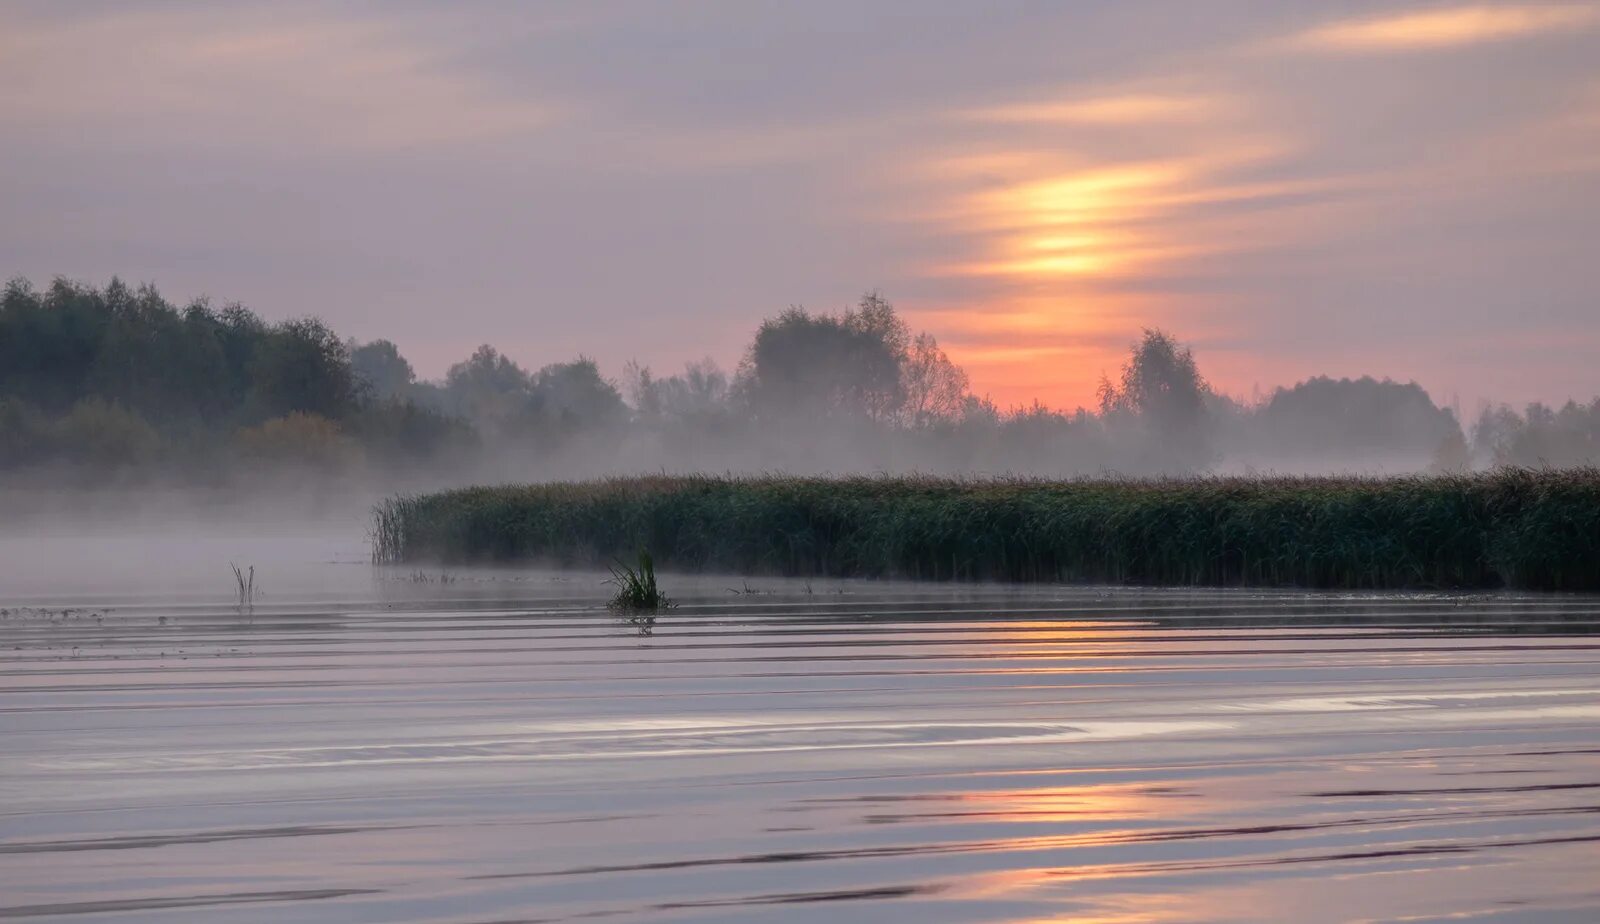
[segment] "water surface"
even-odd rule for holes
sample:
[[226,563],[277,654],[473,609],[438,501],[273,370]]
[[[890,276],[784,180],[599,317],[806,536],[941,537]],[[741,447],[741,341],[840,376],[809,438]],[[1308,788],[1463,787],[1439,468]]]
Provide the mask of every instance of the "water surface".
[[[367,566],[359,542],[207,536],[180,547],[139,537],[8,540],[0,585],[0,920],[230,922],[835,921],[1600,920],[1600,599],[1579,597],[1324,594],[989,587],[665,577],[682,606],[647,623],[611,616],[600,575],[525,571],[380,571]],[[227,559],[257,563],[262,595],[246,609],[233,598]],[[70,555],[109,563],[80,574],[48,565]]]

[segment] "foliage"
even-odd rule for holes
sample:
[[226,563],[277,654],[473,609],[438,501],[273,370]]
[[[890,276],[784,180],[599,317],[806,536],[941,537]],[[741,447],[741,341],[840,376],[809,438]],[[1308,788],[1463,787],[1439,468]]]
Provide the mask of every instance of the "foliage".
[[1102,416],[1114,423],[1130,422],[1138,426],[1147,440],[1144,455],[1169,460],[1171,470],[1195,471],[1205,468],[1215,458],[1207,426],[1206,399],[1209,391],[1190,349],[1178,343],[1170,334],[1156,329],[1146,329],[1140,342],[1135,345],[1117,384],[1103,378],[1099,393]]
[[654,376],[650,369],[633,362],[628,364],[624,373],[630,400],[641,422],[656,425],[712,426],[726,417],[730,383],[728,377],[712,359],[706,358],[700,361],[687,363],[682,373],[662,378]]
[[163,441],[155,429],[138,414],[119,405],[95,397],[78,402],[65,416],[52,423],[47,432],[52,457],[90,469],[105,471],[136,467],[153,461],[163,450]]
[[1283,451],[1306,456],[1360,453],[1408,453],[1425,460],[1447,441],[1462,434],[1453,413],[1436,405],[1416,382],[1403,383],[1366,377],[1358,379],[1315,377],[1288,388],[1277,389],[1259,415],[1260,426],[1272,444]]
[[37,408],[27,402],[14,398],[0,398],[0,468],[15,468],[34,463],[48,456],[47,444],[50,422]]
[[415,372],[411,364],[402,356],[394,343],[381,339],[362,345],[349,341],[347,348],[352,374],[359,388],[368,396],[380,401],[401,401],[409,397],[416,380]]
[[344,342],[315,318],[268,323],[237,304],[215,308],[203,299],[176,308],[150,286],[134,288],[114,279],[102,290],[59,279],[42,291],[15,279],[0,294],[0,468],[48,473],[60,467],[209,478],[231,454],[307,471],[436,477],[446,471],[500,479],[647,470],[1019,472],[1063,476],[1113,472],[1133,476],[1272,470],[1463,472],[1474,466],[1600,464],[1600,403],[1485,409],[1468,443],[1453,412],[1437,406],[1419,385],[1380,379],[1311,379],[1246,405],[1210,388],[1191,349],[1163,330],[1146,330],[1114,380],[1105,379],[1097,412],[1054,410],[1039,403],[1004,410],[972,390],[966,374],[928,333],[914,333],[887,300],[874,292],[837,314],[792,309],[762,323],[732,379],[708,359],[661,378],[634,363],[624,374],[630,404],[592,358],[548,364],[533,372],[486,344],[436,382],[417,381],[415,371],[393,342]]
[[484,343],[468,359],[449,367],[443,385],[443,395],[449,412],[478,423],[493,431],[508,429],[513,419],[525,410],[532,388],[531,376],[519,365]]
[[1508,469],[1482,475],[1380,479],[1314,478],[1062,481],[906,478],[658,477],[468,489],[390,499],[374,512],[374,559],[383,562],[551,559],[572,565],[610,560],[626,549],[650,548],[671,568],[810,576],[1217,585],[1292,585],[1327,588],[1476,588],[1600,590],[1600,469],[1561,471]]
[[961,368],[953,363],[930,334],[921,333],[914,338],[902,365],[901,375],[903,402],[901,409],[902,419],[907,426],[919,428],[954,422],[960,419],[970,397],[968,376]]
[[585,356],[573,362],[551,364],[540,369],[530,380],[527,414],[548,430],[569,433],[586,427],[603,428],[618,426],[626,421],[628,412],[616,385],[602,376],[595,361]]
[[901,368],[909,340],[907,330],[886,301],[875,295],[867,295],[855,309],[839,315],[813,314],[794,307],[761,325],[741,367],[741,390],[756,417],[773,418],[858,416],[873,421],[888,421],[904,402]]
[[1506,406],[1485,408],[1475,429],[1474,441],[1480,453],[1495,465],[1558,466],[1589,465],[1600,461],[1600,397],[1586,405],[1570,401],[1556,411],[1540,403],[1530,404],[1521,416]]
[[480,448],[478,434],[466,421],[408,401],[393,398],[370,403],[348,423],[350,434],[365,448],[367,458],[379,467],[393,469],[463,461]]
[[351,369],[346,345],[318,319],[298,319],[285,322],[267,331],[256,348],[249,367],[252,384],[250,402],[252,413],[262,418],[298,413],[336,419],[348,416],[356,408],[358,393],[357,381]]
[[200,301],[179,312],[148,286],[133,291],[116,279],[102,291],[58,279],[42,294],[22,280],[13,280],[0,298],[0,395],[25,400],[49,416],[65,415],[74,404],[92,398],[118,403],[158,426],[199,422],[215,423],[238,408],[251,384],[245,367],[268,328],[246,310],[233,305],[219,313]]
[[387,461],[397,453],[415,462],[439,457],[446,443],[469,449],[477,443],[468,425],[419,408],[405,396],[377,398],[376,391],[397,391],[413,377],[408,363],[385,340],[352,349],[317,319],[304,319],[268,324],[237,304],[215,310],[202,299],[178,310],[150,286],[132,289],[117,279],[99,290],[59,279],[41,293],[21,279],[6,285],[0,304],[0,468],[44,467],[57,462],[103,470],[183,464],[199,470],[228,447],[254,461],[345,472],[364,456],[355,440],[366,442]]
[[337,423],[322,416],[295,411],[285,416],[266,421],[255,427],[239,430],[234,442],[236,453],[245,461],[289,468],[334,474],[349,472],[358,466],[362,459],[361,446],[343,433]]

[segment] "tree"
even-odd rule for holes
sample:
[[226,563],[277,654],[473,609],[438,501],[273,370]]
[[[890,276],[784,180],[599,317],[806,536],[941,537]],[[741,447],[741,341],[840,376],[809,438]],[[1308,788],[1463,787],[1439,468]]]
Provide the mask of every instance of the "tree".
[[957,420],[967,405],[969,382],[966,372],[952,362],[930,334],[923,333],[916,336],[912,342],[902,369],[902,419],[907,426],[919,428]]
[[380,339],[363,345],[349,344],[349,353],[352,372],[358,383],[371,397],[381,400],[404,398],[408,395],[415,381],[414,369],[391,341]]
[[500,429],[525,408],[531,392],[531,378],[523,368],[488,345],[481,345],[466,361],[455,364],[447,371],[444,387],[448,408],[451,412]]
[[1134,346],[1117,385],[1103,378],[1099,393],[1102,415],[1112,422],[1134,422],[1149,439],[1140,454],[1142,464],[1163,471],[1188,471],[1206,467],[1213,459],[1206,406],[1209,388],[1199,372],[1191,350],[1163,331],[1145,328],[1142,340]]
[[434,463],[450,458],[463,458],[479,447],[477,434],[469,422],[411,401],[391,399],[368,402],[348,423],[348,433],[360,442],[372,462],[390,469],[404,469],[424,462]]
[[1455,430],[1445,435],[1435,449],[1429,468],[1435,474],[1460,474],[1468,471],[1471,466],[1471,454],[1464,436],[1458,426]]
[[1529,405],[1521,415],[1505,406],[1484,409],[1474,430],[1474,445],[1487,460],[1498,465],[1547,466],[1595,465],[1600,462],[1600,397],[1583,406],[1570,400],[1558,411],[1538,402]]
[[1256,417],[1263,440],[1270,449],[1294,456],[1325,459],[1356,458],[1394,462],[1419,468],[1429,464],[1441,445],[1464,437],[1452,411],[1438,407],[1420,385],[1364,376],[1360,379],[1316,377],[1276,391]]
[[729,378],[712,359],[708,358],[699,361],[687,363],[682,373],[664,378],[655,377],[648,368],[631,361],[624,372],[630,400],[640,419],[652,423],[686,424],[692,422],[704,423],[727,414],[730,389]]
[[624,423],[627,418],[627,408],[615,384],[601,375],[595,360],[581,356],[577,361],[551,364],[542,368],[532,377],[528,405],[533,416],[545,427],[554,427],[564,433],[590,428],[605,428]]
[[308,318],[284,322],[269,329],[250,362],[251,404],[257,419],[279,417],[297,412],[333,419],[343,418],[353,411],[357,402],[357,383],[351,370],[346,345],[320,320]]
[[111,315],[100,292],[57,278],[45,293],[36,292],[26,280],[14,279],[7,285],[0,307],[0,392],[27,400],[48,415],[64,414],[79,401],[90,396],[89,374],[102,348]]
[[859,418],[874,422],[892,421],[905,400],[900,376],[910,335],[887,301],[871,293],[854,309],[840,315],[812,314],[796,307],[762,323],[740,369],[740,388],[757,417],[807,416]]

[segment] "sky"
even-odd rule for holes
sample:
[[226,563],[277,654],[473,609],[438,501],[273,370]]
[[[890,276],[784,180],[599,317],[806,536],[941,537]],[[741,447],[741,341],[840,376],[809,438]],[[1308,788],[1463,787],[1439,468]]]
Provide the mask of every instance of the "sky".
[[791,305],[833,311],[876,289],[941,343],[999,405],[1086,406],[1145,326],[1161,326],[1189,344],[1214,387],[1242,398],[1318,374],[1416,379],[1442,403],[1557,401],[1600,394],[1600,2],[1450,3],[1257,0],[658,2],[0,2],[0,276],[156,283],[171,300],[240,301],[270,319],[315,315],[356,339],[390,338],[430,378],[488,341],[529,368],[588,354],[614,376],[630,358],[667,373],[703,356],[733,368],[759,322]]

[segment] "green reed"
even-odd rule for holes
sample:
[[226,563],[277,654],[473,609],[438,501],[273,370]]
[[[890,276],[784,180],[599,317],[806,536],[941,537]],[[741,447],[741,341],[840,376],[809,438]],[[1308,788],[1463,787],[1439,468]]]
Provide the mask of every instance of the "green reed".
[[374,510],[373,555],[377,562],[539,562],[567,566],[597,566],[635,549],[650,548],[661,567],[678,570],[807,576],[1342,588],[1469,588],[1600,589],[1600,469],[1570,470],[1505,469],[1483,474],[1386,478],[1320,477],[1072,480],[865,477],[835,478],[665,476],[464,489],[390,499]]
[[659,589],[656,578],[653,559],[648,551],[639,551],[637,569],[619,561],[612,564],[610,569],[613,576],[610,582],[618,588],[609,605],[614,609],[627,612],[653,612],[673,606],[673,601]]

